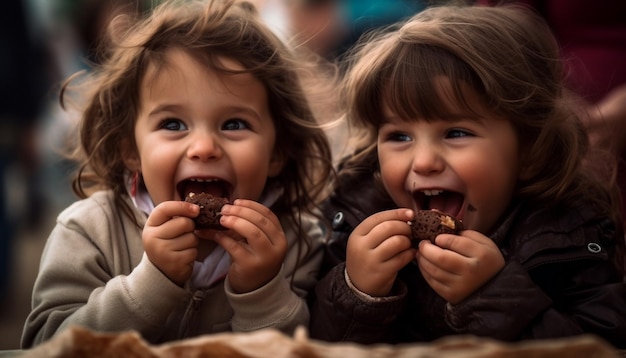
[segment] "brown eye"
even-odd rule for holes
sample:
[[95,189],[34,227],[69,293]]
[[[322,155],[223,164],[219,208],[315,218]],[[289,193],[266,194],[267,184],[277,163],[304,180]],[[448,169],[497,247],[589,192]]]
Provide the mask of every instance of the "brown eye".
[[248,122],[242,119],[231,119],[227,121],[224,124],[222,128],[224,130],[241,130],[250,128],[250,126]]
[[185,124],[180,120],[171,118],[167,118],[160,123],[160,128],[167,130],[173,131],[177,131],[186,130],[187,128]]
[[446,138],[460,138],[464,137],[473,136],[471,133],[464,130],[458,129],[452,129],[446,132]]

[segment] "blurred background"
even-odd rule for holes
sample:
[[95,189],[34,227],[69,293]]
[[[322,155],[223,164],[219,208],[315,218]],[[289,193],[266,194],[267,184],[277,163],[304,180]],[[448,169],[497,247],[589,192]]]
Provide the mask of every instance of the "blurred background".
[[[90,64],[98,62],[97,44],[109,19],[120,11],[147,12],[160,0],[12,0],[2,4],[0,18],[0,350],[18,349],[24,321],[30,310],[31,291],[37,272],[41,253],[59,212],[77,199],[70,189],[74,166],[61,155],[65,144],[76,137],[71,130],[77,119],[77,114],[63,111],[58,104],[59,86],[67,77],[80,70],[89,70]],[[298,44],[330,60],[338,59],[360,34],[370,28],[381,26],[411,15],[423,8],[423,1],[411,0],[252,0],[272,28],[289,43]],[[335,148],[341,147],[343,137],[336,132],[331,134]]]

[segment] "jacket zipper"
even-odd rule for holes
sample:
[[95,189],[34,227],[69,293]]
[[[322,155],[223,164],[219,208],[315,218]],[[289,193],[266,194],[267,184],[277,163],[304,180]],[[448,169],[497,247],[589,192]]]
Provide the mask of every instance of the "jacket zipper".
[[200,290],[195,290],[188,304],[183,317],[178,335],[179,339],[181,339],[189,337],[192,325],[195,321],[197,316],[196,313],[199,308],[204,296],[204,291]]

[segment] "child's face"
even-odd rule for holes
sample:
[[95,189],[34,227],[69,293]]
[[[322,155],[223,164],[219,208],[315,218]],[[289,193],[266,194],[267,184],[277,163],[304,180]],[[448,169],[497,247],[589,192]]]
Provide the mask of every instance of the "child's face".
[[[407,207],[415,210],[436,208],[446,213],[462,219],[465,228],[488,234],[493,230],[510,202],[518,178],[519,156],[517,136],[510,122],[504,119],[486,116],[480,119],[470,118],[461,114],[444,120],[427,121],[420,119],[406,121],[398,117],[387,108],[385,116],[386,122],[378,131],[378,152],[383,182],[392,199],[401,207]],[[480,103],[477,97],[468,92],[468,98],[481,113],[489,113]],[[447,101],[449,111],[458,107]],[[459,113],[458,109],[450,113]]]
[[[170,50],[166,55],[167,65],[158,70],[153,66],[148,69],[141,88],[139,113],[135,127],[135,136],[139,154],[140,168],[148,191],[155,205],[165,201],[184,199],[185,193],[191,191],[198,192],[203,191],[232,200],[239,198],[258,200],[264,188],[267,178],[278,174],[282,167],[281,160],[274,160],[275,129],[269,108],[266,90],[261,82],[249,74],[224,75],[198,63],[181,50]],[[221,57],[224,66],[234,69],[242,69],[240,63]]]

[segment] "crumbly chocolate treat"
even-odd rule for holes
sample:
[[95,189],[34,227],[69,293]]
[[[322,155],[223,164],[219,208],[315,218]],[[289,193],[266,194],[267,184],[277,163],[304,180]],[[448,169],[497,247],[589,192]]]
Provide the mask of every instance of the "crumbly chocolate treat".
[[229,203],[228,199],[214,196],[206,193],[195,193],[191,192],[186,197],[184,201],[195,204],[200,206],[200,213],[194,220],[197,229],[204,229],[227,230],[220,224],[221,210],[224,205]]
[[434,245],[436,236],[443,233],[458,234],[463,229],[461,221],[449,215],[445,214],[437,210],[434,209],[430,210],[421,210],[417,211],[415,219],[410,222],[412,233],[411,237],[413,246],[416,247],[421,240],[430,240]]

